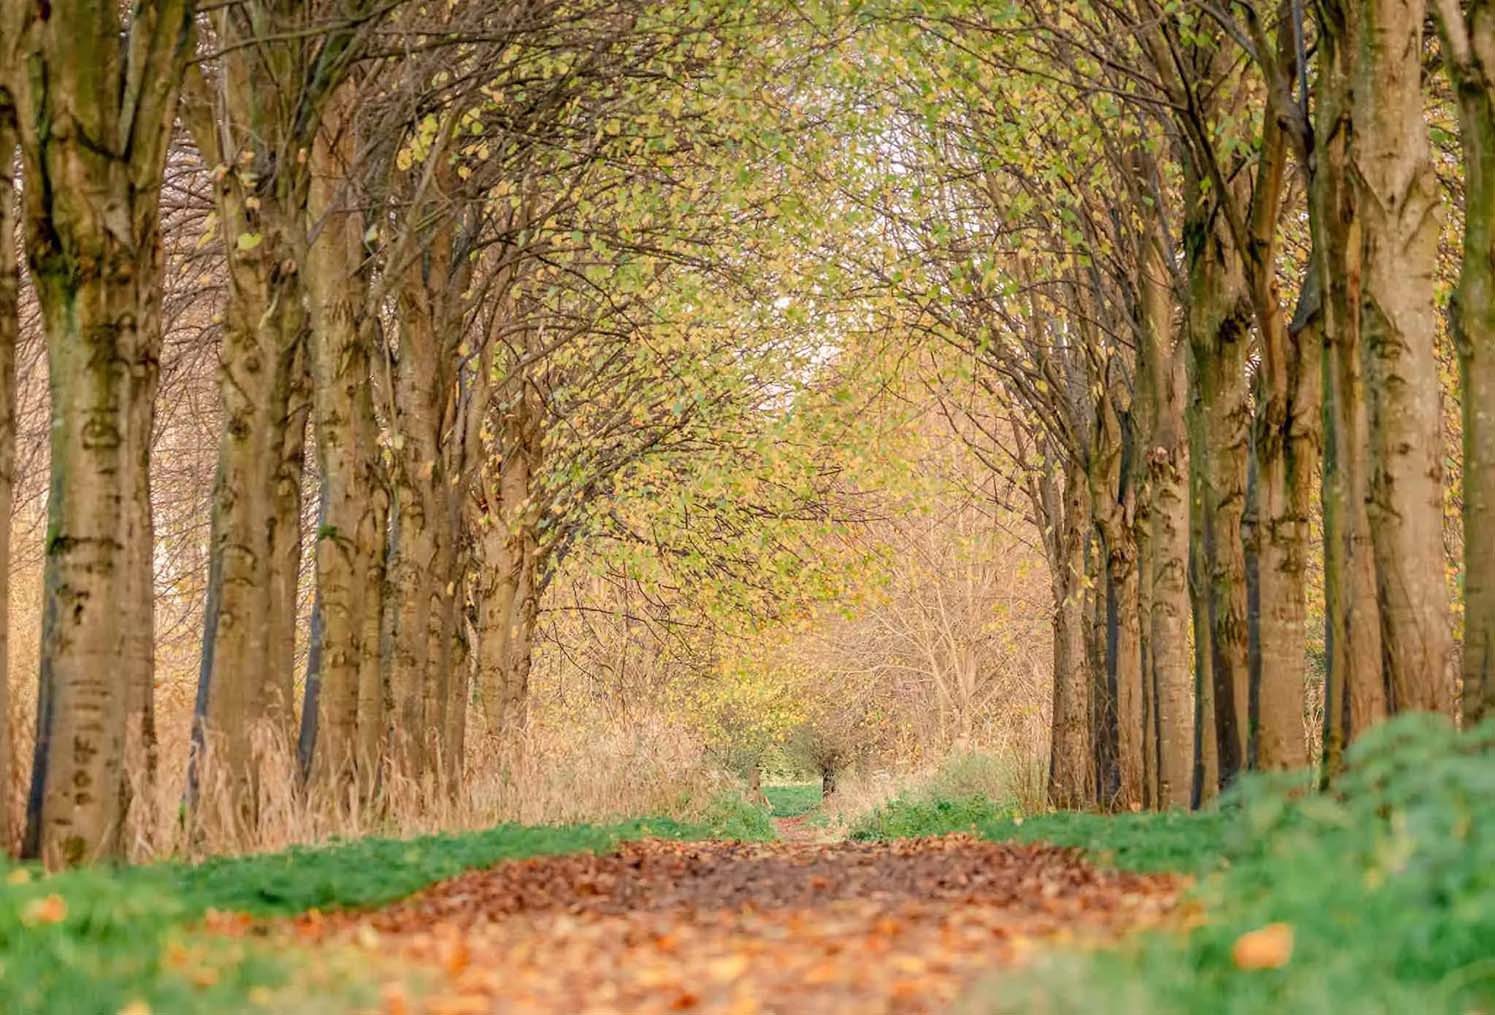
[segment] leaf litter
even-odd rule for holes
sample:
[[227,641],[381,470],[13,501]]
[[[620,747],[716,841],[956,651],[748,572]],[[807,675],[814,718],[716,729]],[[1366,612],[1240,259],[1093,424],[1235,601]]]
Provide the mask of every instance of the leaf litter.
[[303,915],[275,929],[297,941],[367,954],[365,964],[384,980],[378,1011],[386,1015],[488,1015],[492,1013],[779,1015],[936,1012],[947,1008],[973,980],[995,968],[1020,964],[1042,944],[1097,946],[1128,932],[1157,925],[1175,914],[1184,879],[1099,868],[1085,861],[1080,850],[952,836],[885,842],[630,842],[607,854],[578,854],[514,861],[460,875],[382,910]]

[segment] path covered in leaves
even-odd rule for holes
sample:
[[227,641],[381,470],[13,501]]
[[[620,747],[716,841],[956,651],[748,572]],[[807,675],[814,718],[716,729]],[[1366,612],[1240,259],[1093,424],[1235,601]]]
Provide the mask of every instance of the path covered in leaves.
[[[1097,869],[1073,850],[953,837],[873,843],[635,842],[609,855],[574,855],[513,862],[453,879],[375,913],[302,917],[291,930],[304,941],[331,942],[370,952],[370,967],[388,971],[382,1005],[387,1015],[487,1015],[491,1013],[728,1013],[732,1015],[939,1012],[981,973],[1022,959],[1041,943],[1101,940],[1155,923],[1169,914],[1181,885],[1176,879]],[[406,985],[410,969],[419,970],[429,989],[412,993]]]

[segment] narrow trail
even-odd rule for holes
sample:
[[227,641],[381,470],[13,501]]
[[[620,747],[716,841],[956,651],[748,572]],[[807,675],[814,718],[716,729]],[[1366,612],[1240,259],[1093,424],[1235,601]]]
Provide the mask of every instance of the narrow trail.
[[[1182,885],[1179,879],[1103,870],[1086,863],[1077,851],[1036,845],[986,842],[963,836],[880,843],[818,843],[797,838],[814,830],[790,828],[790,841],[754,843],[644,841],[631,843],[608,855],[574,855],[512,862],[457,877],[382,911],[300,917],[288,929],[297,939],[368,951],[370,968],[388,970],[382,1005],[385,1015],[446,1015],[700,1012],[715,1015],[816,1015],[820,1013],[917,1013],[942,1011],[982,972],[1023,961],[1040,942],[1102,942],[1167,918]],[[408,990],[412,969],[424,988]]]

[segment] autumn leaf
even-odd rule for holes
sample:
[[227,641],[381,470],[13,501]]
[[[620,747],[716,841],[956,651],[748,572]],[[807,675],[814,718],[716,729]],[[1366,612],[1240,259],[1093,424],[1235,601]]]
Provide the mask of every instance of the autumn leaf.
[[1244,970],[1261,970],[1282,968],[1290,961],[1294,945],[1294,931],[1292,925],[1277,921],[1239,936],[1232,949],[1232,957],[1237,968]]

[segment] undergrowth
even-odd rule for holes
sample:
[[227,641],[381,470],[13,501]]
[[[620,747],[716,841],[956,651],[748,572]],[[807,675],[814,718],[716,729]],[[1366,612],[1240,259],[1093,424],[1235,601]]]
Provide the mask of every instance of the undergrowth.
[[722,798],[700,826],[663,819],[645,819],[604,826],[502,826],[479,832],[404,840],[369,838],[323,847],[209,861],[196,865],[165,863],[115,870],[96,868],[43,877],[31,867],[11,867],[0,890],[0,1011],[41,1015],[114,1015],[119,1012],[292,1011],[291,1001],[275,989],[297,970],[255,943],[195,933],[192,925],[213,910],[233,910],[263,917],[291,915],[312,909],[365,908],[384,904],[463,871],[521,857],[611,849],[624,840],[639,838],[762,838],[772,833],[765,815],[744,802],[740,808]]
[[[1195,893],[1205,922],[1187,934],[1153,932],[1115,950],[1059,956],[1020,979],[1007,978],[975,993],[964,1010],[972,1012],[1049,1011],[1183,1013],[1373,1013],[1490,1011],[1495,1004],[1495,806],[1495,720],[1461,735],[1435,717],[1412,714],[1367,732],[1348,754],[1346,768],[1328,793],[1304,793],[1302,775],[1248,778],[1231,794],[1219,815],[1174,818],[1176,867],[1201,873]],[[1142,841],[1168,826],[1144,817],[1112,819],[1058,815],[1009,830],[1028,836],[1110,849],[1121,864],[1164,860]],[[1233,952],[1243,934],[1284,923],[1292,935],[1262,968],[1240,969]],[[1005,835],[1001,825],[988,825],[984,834]],[[1206,846],[1218,831],[1218,852]]]

